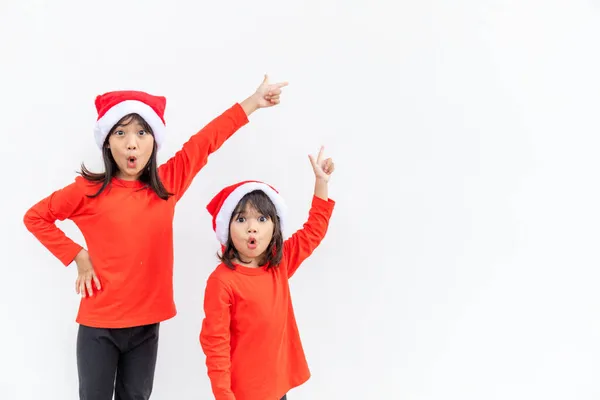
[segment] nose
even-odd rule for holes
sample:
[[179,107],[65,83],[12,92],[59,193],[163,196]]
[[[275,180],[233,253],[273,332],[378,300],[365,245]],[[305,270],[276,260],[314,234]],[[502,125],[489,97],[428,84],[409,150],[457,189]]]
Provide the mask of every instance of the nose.
[[254,222],[249,222],[247,229],[247,233],[252,234],[257,232],[256,226]]
[[133,150],[137,149],[137,139],[135,135],[128,135],[126,144],[128,150]]

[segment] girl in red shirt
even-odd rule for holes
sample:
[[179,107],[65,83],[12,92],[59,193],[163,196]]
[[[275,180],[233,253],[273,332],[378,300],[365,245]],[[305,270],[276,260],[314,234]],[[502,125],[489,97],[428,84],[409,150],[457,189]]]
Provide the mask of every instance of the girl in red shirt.
[[222,247],[221,262],[208,278],[205,291],[204,306],[205,315],[199,339],[206,358],[206,364],[215,400],[272,400],[285,399],[289,390],[304,383],[310,376],[294,315],[288,282],[301,264],[317,247],[325,236],[335,202],[328,197],[328,180],[335,167],[331,159],[324,160],[322,147],[316,160],[309,155],[316,179],[314,193],[308,219],[302,228],[284,241],[282,232],[287,222],[285,203],[276,190],[267,184],[256,181],[246,181],[227,187],[214,197],[207,207],[213,218],[213,228]]
[[[166,138],[164,114],[167,99],[138,91],[119,91],[106,93],[97,97],[95,103],[98,113],[94,136],[103,156],[105,172],[92,173],[82,165],[81,175],[73,183],[51,194],[30,208],[24,216],[25,226],[46,248],[66,266],[76,261],[78,273],[75,289],[82,297],[76,321],[79,325],[76,348],[80,399],[93,400],[111,400],[114,392],[115,400],[148,399],[152,393],[159,333],[159,323],[175,316],[176,310],[173,298],[173,220],[175,207],[211,154],[220,148],[227,139],[248,122],[248,116],[258,109],[278,104],[281,90],[287,83],[270,84],[267,75],[255,93],[240,103],[236,103],[190,138],[174,156],[161,166],[157,165],[157,153]],[[69,238],[55,224],[56,220],[70,219],[78,226],[85,239],[87,250]]]

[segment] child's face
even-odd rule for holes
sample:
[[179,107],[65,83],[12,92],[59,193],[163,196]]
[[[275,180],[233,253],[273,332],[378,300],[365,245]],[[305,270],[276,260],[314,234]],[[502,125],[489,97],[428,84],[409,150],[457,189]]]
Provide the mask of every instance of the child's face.
[[154,138],[151,133],[147,132],[137,120],[133,119],[129,123],[123,122],[127,125],[119,125],[109,137],[108,144],[113,157],[119,169],[118,177],[127,180],[134,180],[139,178],[150,159],[153,150],[154,142]]
[[259,265],[261,259],[273,237],[274,225],[273,221],[267,216],[261,214],[253,207],[248,203],[244,210],[240,214],[235,215],[230,225],[230,234],[234,246],[242,258],[242,263],[255,267]]

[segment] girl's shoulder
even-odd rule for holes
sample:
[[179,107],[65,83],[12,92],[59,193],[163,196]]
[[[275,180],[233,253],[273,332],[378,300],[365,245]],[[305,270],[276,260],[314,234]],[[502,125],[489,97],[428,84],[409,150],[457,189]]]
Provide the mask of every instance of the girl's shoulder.
[[223,263],[219,263],[211,273],[209,276],[209,279],[215,279],[219,280],[224,283],[231,281],[234,276],[234,271],[232,270]]
[[84,192],[95,189],[99,188],[102,184],[102,182],[97,182],[91,181],[80,175],[76,176],[73,183],[76,187]]
[[231,288],[235,287],[234,278],[235,280],[234,272],[230,269],[224,264],[219,264],[210,274],[207,279],[206,284],[206,288],[207,292],[215,293],[224,291],[231,294],[233,289]]
[[55,190],[54,194],[60,193],[62,198],[67,198],[73,201],[77,201],[81,198],[86,196],[84,195],[89,192],[90,188],[94,188],[94,184],[81,176],[76,176],[73,180],[61,187]]

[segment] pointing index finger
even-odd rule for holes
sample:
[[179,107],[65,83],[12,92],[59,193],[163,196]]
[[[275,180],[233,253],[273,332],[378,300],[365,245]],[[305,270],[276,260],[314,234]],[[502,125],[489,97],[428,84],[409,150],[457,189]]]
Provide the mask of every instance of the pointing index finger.
[[322,164],[324,153],[324,146],[321,146],[318,155],[317,162],[320,166]]

